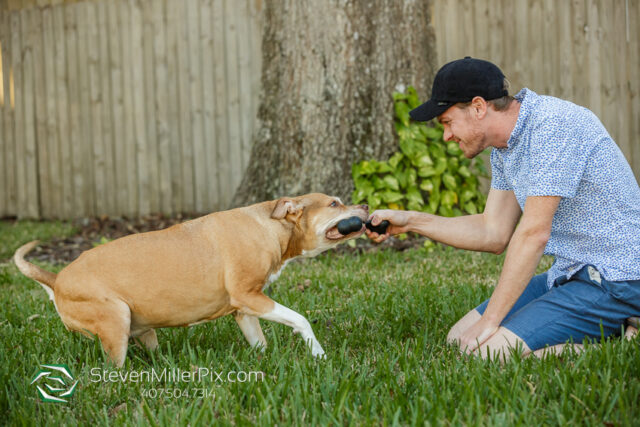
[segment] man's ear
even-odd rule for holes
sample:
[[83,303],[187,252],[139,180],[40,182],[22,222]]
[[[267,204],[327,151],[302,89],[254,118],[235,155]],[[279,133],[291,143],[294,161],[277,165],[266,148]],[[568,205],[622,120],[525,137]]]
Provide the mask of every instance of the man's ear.
[[481,119],[486,115],[488,107],[488,104],[486,100],[479,96],[477,96],[473,98],[471,102],[471,106],[476,117],[476,118]]
[[286,217],[287,221],[295,222],[299,219],[303,211],[303,207],[290,198],[280,198],[277,202],[275,207],[271,214],[271,218],[276,219],[283,219]]

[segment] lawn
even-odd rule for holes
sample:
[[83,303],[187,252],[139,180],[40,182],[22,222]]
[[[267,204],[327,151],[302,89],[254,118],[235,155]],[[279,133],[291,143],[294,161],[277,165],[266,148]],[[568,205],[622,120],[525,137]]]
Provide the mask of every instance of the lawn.
[[[192,425],[218,423],[227,425],[320,424],[520,424],[524,425],[575,424],[639,425],[640,415],[640,342],[614,339],[590,347],[583,354],[568,354],[543,360],[515,357],[505,364],[460,356],[457,350],[445,344],[447,331],[466,311],[489,296],[499,274],[503,257],[439,248],[429,253],[424,249],[403,251],[382,250],[364,254],[328,252],[314,259],[291,263],[269,290],[273,299],[307,316],[327,354],[326,360],[314,360],[300,338],[283,325],[261,321],[269,347],[263,354],[249,347],[232,317],[188,328],[158,330],[160,348],[153,354],[131,344],[125,366],[120,372],[106,363],[100,344],[66,330],[41,286],[20,275],[8,258],[20,243],[74,232],[66,223],[0,223],[0,385],[0,415],[7,424],[77,424]],[[42,364],[66,364],[79,384],[67,403],[43,403],[31,382]],[[190,375],[185,381],[169,381],[172,375]],[[199,367],[209,369],[210,375],[196,378]],[[63,266],[43,266],[58,272]],[[114,378],[127,374],[127,382]]]

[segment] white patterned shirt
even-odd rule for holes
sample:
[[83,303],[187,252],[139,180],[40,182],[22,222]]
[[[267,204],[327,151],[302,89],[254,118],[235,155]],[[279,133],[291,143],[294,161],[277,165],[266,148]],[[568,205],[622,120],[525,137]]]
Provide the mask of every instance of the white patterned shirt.
[[514,96],[521,104],[518,119],[509,139],[507,148],[493,148],[491,154],[492,188],[513,191],[522,210],[528,196],[560,196],[561,200],[552,222],[551,235],[544,252],[556,258],[548,273],[547,284],[550,288],[556,279],[562,276],[569,277],[586,265],[592,265],[609,281],[640,280],[640,188],[627,161],[598,118],[589,110],[564,100],[548,96],[541,96],[526,88]]

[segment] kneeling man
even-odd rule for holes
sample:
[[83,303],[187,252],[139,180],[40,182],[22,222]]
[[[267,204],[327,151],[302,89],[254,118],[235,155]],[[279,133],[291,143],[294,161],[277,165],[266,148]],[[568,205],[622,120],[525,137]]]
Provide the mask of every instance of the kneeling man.
[[[620,333],[626,322],[628,335],[638,331],[632,325],[640,314],[640,188],[627,161],[597,117],[587,109],[557,98],[539,95],[525,87],[514,97],[508,96],[508,83],[500,69],[490,62],[467,57],[444,65],[435,76],[431,99],[411,112],[413,120],[424,121],[437,117],[444,127],[444,140],[457,142],[467,158],[472,158],[491,146],[492,179],[485,210],[482,214],[453,218],[446,218],[419,212],[379,210],[370,215],[373,225],[387,219],[391,224],[383,236],[367,230],[368,237],[379,242],[395,234],[412,231],[453,247],[499,254],[507,250],[502,272],[491,298],[473,309],[454,325],[448,336],[449,342],[457,342],[463,351],[487,357],[496,353],[508,358],[510,348],[521,348],[525,354],[560,349],[567,342],[582,342],[585,337],[596,339]],[[543,253],[553,255],[556,261],[547,272],[533,276]]]

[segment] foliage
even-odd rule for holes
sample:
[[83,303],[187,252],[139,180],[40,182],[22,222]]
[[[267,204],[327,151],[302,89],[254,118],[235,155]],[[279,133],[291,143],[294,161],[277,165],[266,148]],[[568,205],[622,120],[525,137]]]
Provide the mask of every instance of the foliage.
[[366,160],[353,165],[352,172],[355,188],[351,198],[354,203],[367,202],[371,209],[404,209],[427,212],[449,217],[482,212],[487,197],[480,191],[478,177],[488,175],[481,160],[477,158],[473,162],[464,156],[457,143],[443,141],[443,127],[438,122],[433,126],[411,121],[409,115],[410,110],[420,105],[415,89],[409,86],[406,94],[398,92],[393,94],[395,110],[395,127],[399,140],[400,151],[395,153],[386,161]]

